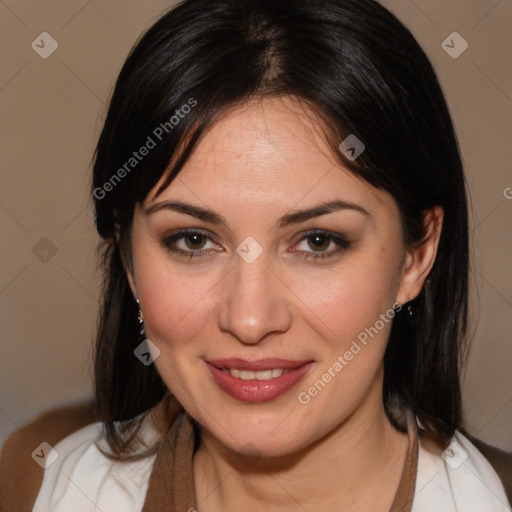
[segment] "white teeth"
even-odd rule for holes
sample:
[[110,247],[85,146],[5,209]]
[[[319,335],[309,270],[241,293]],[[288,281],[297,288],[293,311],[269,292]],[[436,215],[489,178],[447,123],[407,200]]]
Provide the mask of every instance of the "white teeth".
[[270,380],[274,378],[279,377],[284,373],[284,369],[270,369],[256,372],[243,370],[233,369],[226,369],[233,377],[242,379],[243,380]]

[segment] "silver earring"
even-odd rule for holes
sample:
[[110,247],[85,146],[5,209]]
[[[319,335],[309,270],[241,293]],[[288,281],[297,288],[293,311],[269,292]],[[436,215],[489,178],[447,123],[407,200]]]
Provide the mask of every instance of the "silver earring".
[[136,299],[137,304],[139,308],[138,311],[138,315],[139,331],[142,337],[143,336],[145,335],[145,331],[144,320],[141,308],[140,307],[140,303],[139,299]]
[[407,309],[409,316],[413,316],[413,313],[411,305],[409,304],[407,308]]

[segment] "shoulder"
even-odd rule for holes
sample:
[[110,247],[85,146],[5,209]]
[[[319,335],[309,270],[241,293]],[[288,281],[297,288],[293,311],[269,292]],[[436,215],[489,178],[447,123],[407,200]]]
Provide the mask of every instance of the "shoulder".
[[[0,510],[44,512],[74,511],[79,512],[103,510],[131,510],[138,504],[142,505],[153,459],[149,457],[133,463],[120,463],[107,458],[98,447],[108,452],[103,435],[102,423],[94,420],[93,403],[82,406],[63,409],[45,414],[9,437],[2,448],[0,459]],[[150,441],[156,433],[146,426],[140,432],[146,441]]]
[[[134,510],[140,510],[143,505],[155,456],[150,456],[136,461],[124,462],[115,461],[105,456],[103,452],[108,452],[108,446],[102,434],[102,424],[98,422],[86,426],[60,441],[54,448],[58,456],[53,464],[45,470],[43,481],[32,512],[70,512],[96,512],[102,510],[112,512]],[[141,433],[148,439],[151,433],[146,424]]]
[[44,465],[48,464],[53,454],[50,449],[61,440],[73,432],[94,421],[94,405],[91,401],[77,406],[61,408],[44,414],[21,428],[9,436],[3,445],[0,454],[0,510],[18,511],[31,509],[40,488],[44,472]]
[[500,478],[504,487],[510,504],[512,504],[512,452],[507,452],[497,448],[464,432],[463,434],[468,441],[477,449],[493,468]]
[[424,510],[435,510],[439,512],[449,512],[461,510],[468,512],[510,512],[512,501],[512,454],[491,446],[461,431],[457,431],[444,451],[430,442],[421,438],[418,456],[418,469],[413,512]]

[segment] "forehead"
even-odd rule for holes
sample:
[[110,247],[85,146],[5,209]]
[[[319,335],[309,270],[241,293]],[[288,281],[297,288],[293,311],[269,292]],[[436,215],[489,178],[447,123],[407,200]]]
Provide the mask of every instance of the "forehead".
[[393,199],[386,193],[375,188],[345,168],[332,152],[325,140],[321,118],[303,104],[289,97],[255,99],[228,111],[208,130],[196,147],[177,177],[154,201],[150,201],[165,179],[167,172],[148,195],[145,205],[171,198],[189,199],[202,202],[214,209],[226,208],[228,200],[252,209],[291,208],[296,205],[307,206],[316,202],[340,199],[365,204],[365,208],[371,212],[380,208],[393,209]]

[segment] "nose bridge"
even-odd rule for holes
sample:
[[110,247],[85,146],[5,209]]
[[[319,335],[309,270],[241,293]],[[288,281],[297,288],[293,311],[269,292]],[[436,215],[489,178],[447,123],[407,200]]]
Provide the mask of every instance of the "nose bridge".
[[[266,255],[262,252],[254,258],[254,252],[250,258],[244,257],[243,249],[248,247],[242,243],[237,249],[238,254],[234,257],[233,268],[228,277],[219,311],[219,327],[230,332],[242,342],[253,344],[261,340],[267,333],[275,331],[285,332],[289,327],[291,317],[283,286],[269,268],[270,262]],[[250,251],[255,248],[249,245]]]

